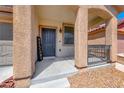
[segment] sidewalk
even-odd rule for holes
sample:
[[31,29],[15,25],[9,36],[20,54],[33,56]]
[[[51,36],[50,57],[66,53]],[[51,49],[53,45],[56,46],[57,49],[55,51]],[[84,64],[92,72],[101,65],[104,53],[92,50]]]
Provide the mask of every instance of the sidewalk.
[[13,76],[13,67],[11,66],[0,66],[0,83],[1,83],[12,76]]

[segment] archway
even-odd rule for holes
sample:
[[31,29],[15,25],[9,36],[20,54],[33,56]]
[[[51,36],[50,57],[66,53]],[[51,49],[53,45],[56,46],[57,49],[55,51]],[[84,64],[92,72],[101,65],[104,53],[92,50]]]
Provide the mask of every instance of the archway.
[[[105,45],[109,45],[111,46],[110,53],[110,57],[111,61],[116,61],[117,59],[116,55],[117,49],[116,50],[117,46],[116,44],[117,42],[117,33],[116,35],[117,31],[117,20],[116,18],[112,13],[107,7],[103,5],[104,6],[92,6],[88,5],[90,6],[80,6],[79,11],[78,9],[78,13],[76,21],[75,28],[78,31],[74,34],[76,35],[75,38],[76,36],[75,42],[77,42],[76,45],[75,51],[76,51],[75,55],[76,55],[75,57],[76,61],[76,65],[79,69],[80,68],[88,66],[87,61],[88,63],[88,28],[91,27],[95,27],[95,25],[98,25],[97,22],[99,23],[100,20],[104,20],[104,21],[106,24],[106,30],[105,37],[106,35]],[[82,53],[79,51],[83,51]],[[97,18],[98,20],[98,21],[96,20]],[[92,19],[93,21],[93,22],[91,21]],[[89,22],[88,20],[89,18]],[[82,36],[83,34],[83,38]]]
[[104,64],[110,61],[110,51],[111,45],[106,45],[107,38],[106,35],[106,31],[107,21],[108,23],[111,18],[112,17],[110,13],[107,12],[102,9],[95,8],[91,8],[89,9],[88,10],[88,65],[91,66]]

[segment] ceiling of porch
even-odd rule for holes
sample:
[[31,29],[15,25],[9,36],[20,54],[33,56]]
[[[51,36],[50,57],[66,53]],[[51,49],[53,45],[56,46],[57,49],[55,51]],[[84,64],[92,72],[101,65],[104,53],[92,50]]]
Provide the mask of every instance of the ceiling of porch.
[[[46,20],[59,22],[63,23],[63,22],[67,23],[71,23],[74,24],[76,17],[77,11],[79,6],[75,5],[41,5],[43,6],[38,5],[40,6],[35,6],[36,8],[36,12],[38,15],[38,19],[41,20]],[[91,28],[98,26],[100,24],[104,23],[106,20],[101,17],[97,14],[95,10],[92,11],[91,9],[88,13],[88,27]],[[119,6],[119,5],[117,6],[110,6],[112,11],[115,10],[113,11],[119,12],[123,10],[124,10],[124,7],[123,6]],[[106,14],[105,16],[107,16]]]
[[[78,8],[80,6],[70,5],[72,6],[68,5],[70,6],[66,5],[60,5],[56,6],[58,5],[51,6],[47,5],[48,6],[44,5],[46,6],[36,6],[36,11],[38,15],[38,19],[41,20],[47,20],[52,21],[50,20],[59,22],[63,23],[63,22],[67,23],[71,23],[74,24],[75,22],[76,17]],[[102,18],[95,15],[91,12],[88,17],[89,27],[100,23],[104,21],[103,20]]]
[[53,5],[49,6],[51,5],[46,5],[44,6],[36,6],[36,11],[38,15],[39,20],[47,20],[61,22],[74,23],[76,18],[76,14],[78,7],[79,6],[73,6],[61,5],[57,5],[51,6]]
[[[52,6],[46,5],[44,6],[36,6],[36,12],[38,15],[38,19],[41,20],[49,20],[54,21],[52,20],[59,22],[64,23],[62,22],[69,23],[73,23],[74,25],[76,17],[78,8],[80,6],[72,5],[58,5],[58,6],[56,5]],[[89,12],[88,15],[88,20],[89,26],[87,27],[95,26],[93,25],[99,24],[105,22],[103,21],[105,20],[100,17],[96,15],[95,15],[91,12]]]

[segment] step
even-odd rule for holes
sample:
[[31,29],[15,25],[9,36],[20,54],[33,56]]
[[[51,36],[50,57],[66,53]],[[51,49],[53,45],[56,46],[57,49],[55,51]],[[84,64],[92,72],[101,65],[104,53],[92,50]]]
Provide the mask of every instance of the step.
[[31,80],[31,88],[41,88],[39,87],[43,88],[41,87],[46,88],[57,88],[55,87],[60,88],[70,87],[70,85],[67,78],[68,77],[77,73],[78,72],[71,72],[73,73],[59,74],[57,75],[44,78],[34,79]]
[[39,83],[33,84],[29,87],[31,88],[69,88],[70,86],[70,84],[67,78],[60,78],[62,79],[58,79],[46,82],[43,83]]
[[124,72],[124,65],[119,63],[116,63],[115,65],[115,69],[120,70],[118,71]]

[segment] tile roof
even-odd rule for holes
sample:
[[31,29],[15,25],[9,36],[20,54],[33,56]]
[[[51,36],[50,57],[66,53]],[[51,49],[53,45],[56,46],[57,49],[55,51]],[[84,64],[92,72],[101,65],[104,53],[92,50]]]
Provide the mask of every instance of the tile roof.
[[[104,24],[102,24],[94,28],[88,30],[90,31],[87,32],[97,31],[105,28],[106,26],[105,22]],[[122,21],[118,24],[118,30],[120,31],[124,31],[124,20]]]

